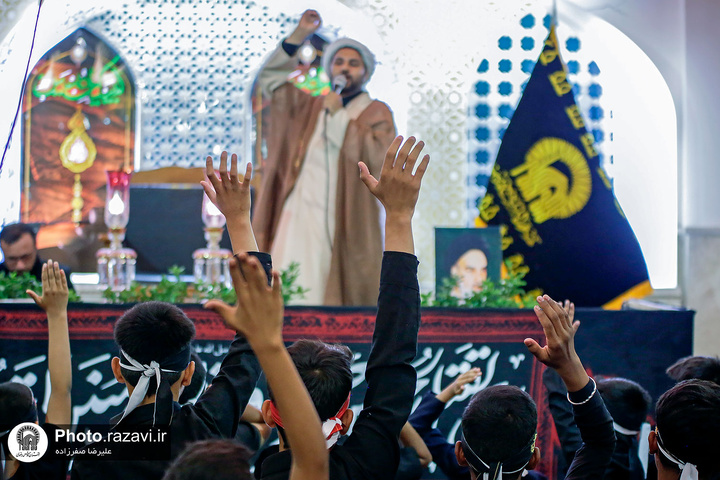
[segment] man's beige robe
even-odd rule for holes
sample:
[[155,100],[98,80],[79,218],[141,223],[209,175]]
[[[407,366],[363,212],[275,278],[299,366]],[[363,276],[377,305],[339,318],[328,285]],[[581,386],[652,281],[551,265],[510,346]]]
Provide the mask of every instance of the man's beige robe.
[[[383,243],[379,220],[380,211],[378,203],[359,178],[358,161],[365,162],[374,176],[378,177],[386,150],[396,135],[391,111],[384,103],[373,100],[357,118],[349,121],[337,161],[337,183],[335,201],[334,235],[329,272],[324,294],[324,305],[374,305],[377,299]],[[292,191],[302,168],[308,145],[323,109],[323,97],[313,97],[287,83],[273,91],[270,112],[270,125],[267,139],[268,157],[263,165],[262,180],[255,202],[253,226],[260,250],[271,251],[285,202]]]

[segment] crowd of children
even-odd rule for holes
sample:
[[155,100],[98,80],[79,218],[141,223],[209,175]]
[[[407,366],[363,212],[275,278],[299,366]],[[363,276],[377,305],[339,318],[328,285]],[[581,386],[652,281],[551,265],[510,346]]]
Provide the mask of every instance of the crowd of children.
[[[119,351],[110,364],[116,379],[127,387],[129,401],[112,423],[117,432],[143,426],[167,428],[170,442],[169,456],[164,460],[75,458],[72,463],[52,457],[26,464],[13,457],[8,448],[8,432],[19,423],[39,421],[33,392],[21,383],[0,383],[0,433],[3,457],[2,479],[163,479],[289,479],[384,479],[421,477],[422,471],[400,468],[402,447],[411,445],[421,467],[433,460],[450,479],[518,480],[522,477],[546,478],[532,469],[539,463],[537,407],[524,390],[510,385],[490,385],[472,396],[464,410],[456,444],[446,442],[447,435],[432,427],[448,402],[482,374],[478,368],[463,373],[440,394],[428,394],[412,413],[417,378],[412,362],[416,354],[421,315],[412,219],[429,156],[421,154],[424,142],[397,137],[388,150],[378,179],[360,162],[360,179],[385,209],[385,240],[375,325],[365,376],[367,384],[362,412],[356,418],[349,406],[352,383],[352,353],[346,346],[304,339],[286,347],[282,332],[284,308],[280,280],[267,253],[258,252],[250,220],[250,166],[239,174],[237,157],[222,153],[218,171],[209,156],[203,189],[224,215],[235,255],[229,265],[237,300],[235,306],[212,300],[204,306],[218,313],[236,335],[217,374],[205,388],[205,373],[190,352],[196,328],[180,308],[161,302],[140,303],[127,311],[115,324],[115,338]],[[544,343],[528,338],[524,343],[535,359],[545,365],[548,397],[567,465],[562,471],[566,479],[690,479],[711,480],[720,478],[720,464],[715,456],[720,449],[720,360],[696,356],[681,360],[667,371],[678,383],[660,397],[654,411],[655,429],[643,429],[652,405],[642,386],[625,379],[594,379],[588,376],[573,345],[579,326],[572,302],[561,304],[544,294],[533,308],[544,333]],[[50,393],[43,428],[48,433],[71,423],[71,369],[67,314],[67,278],[56,262],[48,261],[42,269],[42,294],[27,292],[47,314]],[[258,412],[247,405],[261,372],[267,378],[269,397]],[[252,455],[268,437],[270,427],[278,430],[279,446],[266,449],[253,466]]]

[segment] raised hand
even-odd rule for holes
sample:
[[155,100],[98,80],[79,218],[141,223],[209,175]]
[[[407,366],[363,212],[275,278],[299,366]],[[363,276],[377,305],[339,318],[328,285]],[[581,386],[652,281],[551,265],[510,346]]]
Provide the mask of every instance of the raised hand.
[[230,260],[230,271],[238,302],[234,307],[217,300],[210,300],[204,306],[219,313],[228,325],[245,336],[255,351],[265,346],[277,346],[282,345],[282,331],[284,307],[281,292],[281,282],[278,272],[272,271],[272,286],[268,286],[265,272],[257,258],[246,254],[240,254]]
[[272,286],[268,286],[265,272],[257,258],[243,253],[231,259],[230,270],[237,298],[237,305],[233,307],[219,301],[210,301],[204,306],[218,312],[226,323],[246,337],[256,355],[274,395],[274,401],[281,414],[286,435],[293,452],[290,480],[307,480],[328,477],[328,453],[319,418],[311,399],[285,347],[282,336],[283,316],[284,311],[279,273],[272,271]]
[[319,14],[316,10],[308,9],[302,15],[293,33],[289,36],[287,40],[289,43],[299,45],[309,36],[319,29],[322,24],[322,20]]
[[55,319],[60,315],[66,315],[69,291],[65,272],[59,266],[58,262],[48,261],[42,266],[42,295],[38,295],[35,291],[29,290],[25,291],[35,302],[40,307],[48,314],[48,321]]
[[409,138],[402,144],[403,138],[398,135],[387,150],[381,171],[380,179],[376,179],[370,172],[365,162],[359,162],[360,178],[370,191],[383,205],[386,211],[385,234],[385,250],[414,254],[414,244],[412,232],[412,218],[418,197],[422,179],[429,162],[429,155],[425,155],[414,173],[412,173],[424,144],[423,142],[416,143],[414,136]]
[[403,137],[398,135],[388,149],[381,170],[380,179],[376,179],[370,172],[365,163],[359,161],[360,175],[361,179],[372,193],[383,205],[388,215],[395,214],[410,218],[413,214],[418,197],[422,179],[430,159],[429,155],[425,155],[413,174],[415,165],[424,146],[424,142],[420,141],[416,143],[416,139],[412,136],[407,139],[403,145]]
[[208,156],[206,160],[206,180],[201,181],[201,185],[209,198],[226,218],[228,232],[234,252],[258,251],[250,220],[251,202],[250,183],[252,175],[252,164],[248,162],[243,178],[238,177],[238,159],[236,154],[232,154],[230,162],[230,168],[228,172],[227,151],[221,153],[219,169],[216,173],[214,169],[212,156]]
[[523,341],[528,349],[539,361],[556,370],[565,383],[569,391],[578,391],[588,383],[588,377],[575,350],[574,343],[574,337],[581,323],[574,320],[574,305],[567,300],[564,307],[556,302],[547,295],[537,297],[538,304],[534,308],[535,313],[542,326],[546,339],[546,345],[542,348],[534,339],[528,338]]
[[47,312],[48,328],[48,367],[51,389],[47,404],[46,421],[58,425],[71,423],[71,400],[72,372],[67,310],[69,292],[65,272],[60,268],[58,263],[50,260],[42,267],[42,296],[31,290],[26,291],[39,307]]
[[459,375],[455,380],[436,396],[437,399],[445,403],[446,403],[454,397],[461,394],[465,389],[467,384],[474,382],[482,373],[482,369],[475,367]]
[[206,180],[201,181],[204,191],[226,218],[238,215],[250,215],[250,182],[252,174],[252,164],[248,162],[243,179],[238,176],[238,159],[236,154],[232,154],[229,173],[227,159],[228,153],[223,151],[220,158],[220,164],[218,172],[214,170],[212,157],[208,156],[206,160]]

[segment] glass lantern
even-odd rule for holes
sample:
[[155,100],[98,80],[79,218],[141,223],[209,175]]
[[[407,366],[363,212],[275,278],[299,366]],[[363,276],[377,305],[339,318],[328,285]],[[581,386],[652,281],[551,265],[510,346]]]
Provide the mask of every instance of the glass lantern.
[[106,201],[104,219],[109,231],[110,247],[98,250],[97,254],[99,281],[99,287],[103,289],[110,287],[114,291],[120,291],[128,289],[135,278],[135,269],[137,254],[133,249],[123,248],[122,243],[125,237],[125,230],[129,220],[129,192],[131,172],[122,171],[107,171]]
[[231,285],[231,278],[229,272],[229,260],[232,255],[230,250],[219,248],[226,220],[223,215],[207,196],[203,193],[202,212],[202,220],[204,225],[205,239],[207,243],[206,248],[199,249],[193,252],[194,267],[193,269],[195,281],[205,283]]

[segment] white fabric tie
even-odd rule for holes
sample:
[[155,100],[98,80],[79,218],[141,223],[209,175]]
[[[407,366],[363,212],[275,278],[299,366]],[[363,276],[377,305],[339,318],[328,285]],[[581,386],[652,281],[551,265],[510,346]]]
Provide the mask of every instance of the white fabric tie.
[[641,431],[627,429],[614,422],[613,423],[613,427],[615,431],[624,435],[633,436],[637,435]]
[[627,429],[614,422],[613,423],[613,427],[615,431],[621,434],[629,436],[635,436],[640,435],[638,442],[638,457],[645,475],[647,474],[649,451],[649,441],[648,439],[651,428],[650,424],[646,422],[643,423],[640,430],[633,430]]
[[[175,371],[169,370],[161,369],[159,364],[155,360],[151,361],[149,365],[143,365],[131,357],[125,352],[121,350],[122,355],[131,363],[128,365],[120,362],[120,366],[128,370],[136,372],[143,372],[131,395],[123,415],[120,420],[121,421],[130,413],[142,403],[146,396],[148,391],[150,378],[154,376],[156,379],[156,396],[159,389],[161,381],[161,372],[173,373]],[[155,401],[153,415],[153,425],[155,422],[155,415],[157,407],[157,403]]]
[[[4,478],[4,474],[6,461],[4,448],[1,444],[0,447],[0,478]],[[0,438],[3,438],[2,437],[10,432],[10,430],[6,430],[8,431],[0,432]]]
[[638,454],[645,476],[647,476],[649,456],[649,436],[651,429],[651,425],[645,421],[641,426],[638,450]]
[[[324,436],[326,437],[326,448],[329,449],[336,444],[340,436],[340,429],[342,428],[342,424],[341,420],[336,417],[332,417],[324,422],[323,423],[321,428]],[[337,427],[341,427],[337,431],[333,432]]]
[[661,445],[662,441],[659,433],[656,427],[656,432],[658,439],[657,446],[661,453],[672,462],[679,466],[681,470],[681,474],[679,480],[698,480],[699,476],[696,465],[688,462],[684,462],[670,453],[665,449]]

